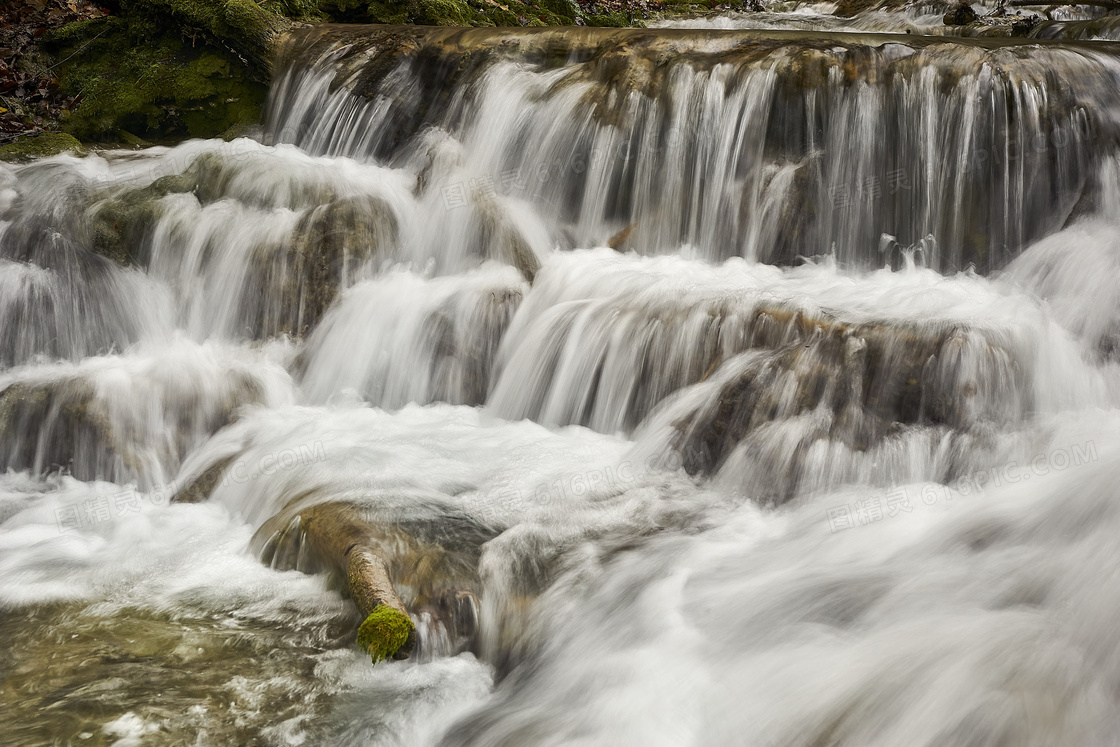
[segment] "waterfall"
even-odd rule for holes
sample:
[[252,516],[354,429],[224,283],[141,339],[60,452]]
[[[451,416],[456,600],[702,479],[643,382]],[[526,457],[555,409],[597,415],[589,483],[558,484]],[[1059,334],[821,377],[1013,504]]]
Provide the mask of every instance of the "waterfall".
[[[0,695],[18,742],[163,738],[172,743],[401,744],[1099,745],[1115,742],[1118,633],[1116,471],[1120,424],[1120,58],[1106,18],[1066,16],[1021,39],[956,37],[921,14],[880,10],[844,20],[814,11],[732,14],[653,29],[449,29],[318,25],[285,36],[264,121],[256,136],[60,156],[0,167],[0,623],[9,643]],[[371,662],[353,643],[360,618],[310,527],[316,512],[346,512],[333,540],[379,557],[417,631],[411,660]]]
[[[584,39],[525,33],[518,43],[495,48],[493,32],[483,30],[442,35],[420,51],[399,39],[378,36],[329,44],[319,38],[288,66],[272,97],[267,133],[276,142],[292,142],[313,153],[389,159],[422,171],[444,194],[449,213],[481,194],[495,193],[530,202],[563,247],[594,247],[626,231],[626,248],[645,254],[675,253],[683,246],[712,262],[734,257],[786,266],[805,256],[833,255],[847,267],[880,266],[879,237],[886,232],[906,247],[933,235],[937,243],[924,262],[941,271],[1000,269],[1028,243],[1062,227],[1082,199],[1094,193],[1098,165],[1114,154],[1114,82],[1120,72],[1113,57],[1086,48],[1035,47],[1027,58],[1002,43],[899,43],[897,35],[855,43],[840,36],[805,39],[803,35],[743,41],[744,34],[625,34]],[[432,154],[431,133],[448,133],[462,148],[453,156]],[[698,47],[674,58],[675,45]]]

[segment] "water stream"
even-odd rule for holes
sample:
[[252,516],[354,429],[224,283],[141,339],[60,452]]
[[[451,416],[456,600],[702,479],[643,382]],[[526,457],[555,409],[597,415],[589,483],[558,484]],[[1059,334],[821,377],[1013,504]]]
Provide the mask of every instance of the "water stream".
[[[1120,692],[1120,495],[1120,48],[1107,40],[967,39],[919,34],[920,19],[806,25],[804,12],[760,31],[727,19],[702,30],[319,28],[292,33],[278,62],[266,119],[255,136],[0,165],[0,632],[0,742],[11,744],[745,745],[779,747],[1114,745]],[[312,572],[288,524],[294,511],[332,502],[353,506],[376,527],[395,584],[421,634],[413,657],[374,665],[352,642],[360,617],[330,574]]]

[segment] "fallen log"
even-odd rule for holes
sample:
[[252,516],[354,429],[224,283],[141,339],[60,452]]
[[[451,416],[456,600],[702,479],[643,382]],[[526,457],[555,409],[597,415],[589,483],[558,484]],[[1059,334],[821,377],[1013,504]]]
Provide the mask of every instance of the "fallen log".
[[338,572],[346,581],[351,597],[364,619],[358,629],[357,644],[369,654],[374,664],[388,658],[407,659],[416,643],[416,630],[406,608],[392,584],[386,562],[369,541],[374,532],[350,505],[339,503],[326,503],[303,509],[288,526],[297,529],[301,553],[310,552],[315,561]]
[[344,558],[347,564],[347,578],[351,596],[359,610],[366,617],[357,630],[357,644],[369,654],[374,664],[386,658],[407,659],[415,645],[416,629],[403,604],[392,586],[384,560],[366,547],[352,546]]
[[[451,654],[474,649],[478,642],[478,601],[470,590],[477,582],[478,547],[493,536],[493,529],[483,530],[452,515],[412,523],[390,513],[371,514],[356,503],[341,501],[314,504],[315,491],[298,495],[257,530],[251,546],[262,562],[277,570],[298,570],[305,573],[332,572],[344,585],[364,619],[357,633],[357,641],[375,663],[385,658],[406,659],[432,644],[423,654]],[[421,640],[419,628],[439,633]]]

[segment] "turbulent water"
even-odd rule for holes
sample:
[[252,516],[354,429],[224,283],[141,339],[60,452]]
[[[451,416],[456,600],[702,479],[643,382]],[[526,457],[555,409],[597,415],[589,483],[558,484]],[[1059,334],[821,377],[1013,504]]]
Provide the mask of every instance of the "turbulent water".
[[[0,741],[5,744],[810,745],[1114,745],[1120,733],[1120,548],[1120,414],[1120,51],[1107,42],[983,40],[855,33],[810,32],[313,28],[288,38],[258,136],[0,165],[0,627]],[[421,634],[413,658],[374,665],[352,642],[359,615],[328,574],[312,574],[288,523],[293,511],[328,502],[355,506],[379,528],[392,577]],[[450,609],[439,601],[449,591],[472,603]]]

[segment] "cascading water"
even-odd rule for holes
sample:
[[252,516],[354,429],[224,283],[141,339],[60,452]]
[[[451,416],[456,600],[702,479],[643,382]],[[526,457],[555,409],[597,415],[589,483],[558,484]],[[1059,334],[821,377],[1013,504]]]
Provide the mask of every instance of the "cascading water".
[[[519,30],[316,27],[286,38],[265,125],[257,138],[56,157],[0,170],[0,564],[2,740],[12,744],[535,744],[962,745],[1103,745],[1115,743],[1119,657],[1115,480],[1120,440],[1120,291],[1120,49],[1105,41],[981,40],[857,33],[811,31]],[[412,659],[376,664],[352,644],[359,617],[312,555],[311,516],[340,506],[363,523],[419,633]]]

